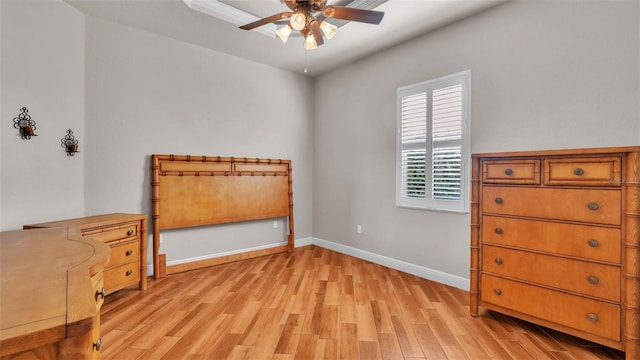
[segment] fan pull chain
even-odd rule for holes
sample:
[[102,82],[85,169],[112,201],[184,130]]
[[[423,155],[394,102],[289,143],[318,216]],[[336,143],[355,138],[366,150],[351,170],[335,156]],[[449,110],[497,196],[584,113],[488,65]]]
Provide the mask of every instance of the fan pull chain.
[[307,73],[307,52],[308,52],[305,48],[304,56],[305,54],[304,61],[304,66],[305,64],[303,72],[306,73]]

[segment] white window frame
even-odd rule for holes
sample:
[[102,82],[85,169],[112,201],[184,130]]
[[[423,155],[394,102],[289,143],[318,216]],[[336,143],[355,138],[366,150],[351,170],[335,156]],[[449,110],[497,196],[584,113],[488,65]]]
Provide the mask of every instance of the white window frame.
[[[442,211],[468,213],[469,209],[470,171],[470,91],[471,73],[469,69],[458,73],[403,87],[397,89],[397,116],[396,139],[396,206],[409,208]],[[461,154],[460,198],[455,200],[433,199],[432,194],[432,159],[433,155],[431,99],[434,90],[458,84],[462,84],[462,96],[461,137],[459,141]],[[404,196],[402,192],[403,184],[402,175],[403,171],[402,156],[403,145],[402,140],[402,101],[403,97],[426,92],[427,96],[427,105],[425,155],[425,188],[427,197],[412,197]]]

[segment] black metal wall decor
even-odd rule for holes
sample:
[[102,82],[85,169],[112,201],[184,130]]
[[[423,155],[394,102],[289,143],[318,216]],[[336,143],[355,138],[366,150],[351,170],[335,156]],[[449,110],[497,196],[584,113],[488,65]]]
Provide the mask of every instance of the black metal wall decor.
[[73,133],[71,129],[67,129],[67,135],[63,138],[61,140],[61,145],[65,150],[67,154],[67,156],[73,156],[78,152],[78,140],[74,138]]
[[28,110],[25,106],[20,109],[21,113],[13,119],[14,124],[14,128],[18,129],[20,134],[21,138],[29,140],[33,136],[38,136],[35,133],[36,125],[35,121],[30,118],[32,117],[28,114]]

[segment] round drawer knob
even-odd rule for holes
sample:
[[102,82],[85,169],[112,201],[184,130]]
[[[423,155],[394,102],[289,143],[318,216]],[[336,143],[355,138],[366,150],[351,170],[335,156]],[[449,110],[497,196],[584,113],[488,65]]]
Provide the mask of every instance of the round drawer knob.
[[587,318],[591,321],[595,323],[596,321],[597,323],[599,319],[597,315],[593,313],[589,313],[588,315],[587,313]]
[[588,245],[593,248],[595,248],[599,246],[599,242],[598,241],[594,239],[590,239],[589,241],[588,239]]
[[588,208],[593,211],[598,210],[599,208],[599,207],[598,203],[592,202],[588,204]]
[[499,258],[495,258],[495,260],[494,260],[496,264],[501,265],[503,264],[503,260],[502,259],[498,257]]
[[599,283],[599,279],[595,276],[589,276],[588,278],[588,282],[593,285],[597,285]]
[[494,289],[494,293],[499,296],[503,293],[502,292],[500,289]]
[[93,346],[97,351],[101,351],[100,350],[102,346],[102,342],[101,338],[98,338],[96,342],[96,343],[93,344]]
[[576,176],[582,176],[584,174],[584,170],[581,168],[575,168],[577,169],[573,169],[575,170],[573,171]]
[[128,271],[127,269],[126,276],[128,276],[132,275],[133,272],[130,268]]
[[509,168],[508,168],[506,169],[505,169],[504,173],[509,176],[513,174],[513,170]]
[[101,290],[97,291],[96,294],[96,299],[99,298],[100,298],[104,299],[106,295],[104,287],[102,287]]
[[503,233],[503,229],[498,227],[499,228],[495,228],[495,230],[494,230],[496,234],[501,234]]
[[133,250],[130,249],[126,251],[126,256],[129,256],[133,254]]
[[127,232],[127,236],[132,236],[134,233],[134,231],[132,230],[128,230]]
[[497,197],[496,199],[495,197],[495,201],[497,204],[501,204],[503,203],[503,199],[501,197]]

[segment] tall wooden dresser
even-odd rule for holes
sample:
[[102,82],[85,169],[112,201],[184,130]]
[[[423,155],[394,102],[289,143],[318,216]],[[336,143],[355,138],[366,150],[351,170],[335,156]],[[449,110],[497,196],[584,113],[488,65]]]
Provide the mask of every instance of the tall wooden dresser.
[[88,238],[104,242],[111,247],[110,258],[104,269],[104,282],[105,294],[109,294],[129,286],[137,286],[142,290],[147,289],[147,216],[140,214],[130,214],[114,213],[87,217],[27,225],[23,226],[24,229],[59,227],[68,228],[70,234],[76,234],[83,238]]
[[627,359],[640,359],[640,147],[608,148],[479,154],[472,155],[472,191],[470,285],[470,314],[478,317],[479,306],[516,317],[626,352]]

